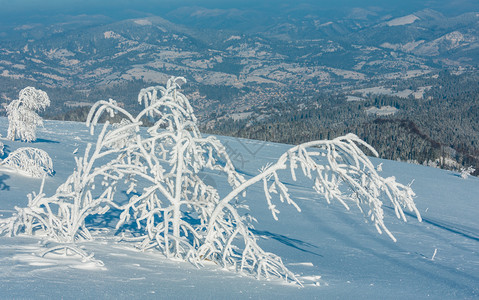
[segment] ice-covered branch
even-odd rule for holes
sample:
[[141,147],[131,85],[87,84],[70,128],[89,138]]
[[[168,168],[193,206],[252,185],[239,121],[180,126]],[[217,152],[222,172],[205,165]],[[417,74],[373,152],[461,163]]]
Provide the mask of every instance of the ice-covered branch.
[[384,223],[384,213],[382,207],[382,198],[390,201],[398,217],[406,221],[403,208],[415,213],[418,219],[422,220],[420,214],[415,206],[413,199],[415,195],[410,187],[396,182],[394,177],[384,178],[377,174],[374,166],[364,153],[359,149],[358,144],[365,146],[377,155],[373,148],[352,134],[331,140],[313,141],[292,148],[280,157],[277,162],[266,168],[258,175],[244,182],[222,199],[213,212],[208,230],[207,241],[212,238],[213,226],[224,207],[250,186],[262,180],[266,199],[269,208],[276,220],[278,211],[272,200],[272,193],[279,193],[279,199],[295,206],[298,211],[300,207],[292,200],[286,187],[279,180],[278,170],[285,170],[289,164],[292,180],[297,180],[297,171],[299,167],[304,176],[314,181],[313,187],[317,193],[325,197],[326,201],[336,200],[349,209],[348,201],[356,204],[362,212],[364,207],[368,209],[363,212],[370,218],[380,233],[384,230],[395,242],[395,238]]

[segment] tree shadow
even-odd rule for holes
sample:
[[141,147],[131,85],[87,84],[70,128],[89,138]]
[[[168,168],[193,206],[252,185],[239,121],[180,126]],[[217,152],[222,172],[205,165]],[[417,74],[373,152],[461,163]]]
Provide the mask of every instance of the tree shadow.
[[[443,230],[459,235],[463,237],[474,241],[479,242],[479,235],[474,231],[476,230],[460,224],[456,224],[449,222],[443,221],[438,219],[422,216],[422,220],[423,222],[431,225]],[[404,211],[404,214],[412,218],[416,218],[416,215],[410,212]],[[382,206],[394,211],[394,207],[384,205],[386,206]]]
[[121,211],[115,208],[110,208],[106,213],[102,214],[97,214],[89,215],[89,216],[85,218],[85,223],[87,228],[91,229],[96,228],[103,228],[108,229],[115,228],[116,225],[119,220],[121,212]]
[[264,231],[252,229],[249,229],[255,234],[264,237],[271,238],[275,240],[280,242],[285,245],[299,250],[303,252],[309,253],[320,257],[324,256],[320,254],[307,249],[306,248],[306,247],[318,249],[318,247],[310,243],[305,242],[297,239],[290,238],[284,235],[272,233],[268,231]]
[[0,175],[0,190],[8,190],[6,191],[10,190],[10,186],[9,186],[4,182],[10,178],[10,176],[5,174],[1,174],[3,175]]
[[56,144],[60,143],[60,142],[52,140],[44,139],[38,138],[40,139],[36,139],[36,140],[32,142],[35,143],[52,143]]
[[6,158],[7,158],[11,151],[10,152],[9,147],[8,145],[4,145],[3,151],[3,155],[0,155],[0,159],[2,159],[2,160]]

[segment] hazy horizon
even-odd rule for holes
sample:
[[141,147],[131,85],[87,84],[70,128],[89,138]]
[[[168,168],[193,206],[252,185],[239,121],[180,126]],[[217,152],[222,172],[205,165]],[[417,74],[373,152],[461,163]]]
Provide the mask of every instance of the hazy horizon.
[[411,13],[418,10],[427,8],[437,10],[444,14],[457,14],[469,11],[479,11],[479,2],[471,0],[461,0],[447,1],[435,0],[422,2],[409,0],[399,2],[373,0],[357,1],[353,0],[323,1],[304,0],[296,1],[287,0],[271,1],[254,1],[250,0],[236,1],[224,1],[210,0],[196,1],[192,0],[178,1],[167,0],[159,2],[152,0],[144,0],[132,2],[127,0],[109,1],[100,1],[86,0],[82,1],[68,0],[52,0],[48,1],[28,0],[12,1],[0,0],[1,9],[0,14],[0,24],[7,25],[16,25],[31,22],[57,22],[56,18],[65,19],[69,16],[88,15],[100,15],[111,19],[112,21],[151,15],[156,15],[164,17],[176,10],[185,11],[185,8],[192,7],[223,10],[234,9],[254,12],[266,15],[284,16],[290,14],[299,15],[310,14],[324,15],[347,14],[354,9],[360,8],[379,12],[397,14],[397,15]]

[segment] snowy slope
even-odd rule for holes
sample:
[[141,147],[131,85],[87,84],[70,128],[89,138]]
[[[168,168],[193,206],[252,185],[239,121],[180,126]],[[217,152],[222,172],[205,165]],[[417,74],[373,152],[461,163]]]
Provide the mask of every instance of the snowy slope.
[[386,24],[389,26],[399,26],[411,24],[415,22],[416,20],[420,20],[419,19],[416,15],[412,14],[409,15],[397,18],[394,19],[387,22]]
[[[44,245],[32,237],[0,237],[0,298],[120,298],[142,297],[151,298],[263,298],[345,298],[366,299],[479,298],[479,178],[462,179],[455,173],[426,167],[374,159],[375,163],[383,162],[383,176],[395,175],[399,182],[406,183],[414,180],[413,187],[417,195],[416,202],[425,222],[420,223],[411,216],[406,224],[396,219],[393,212],[387,209],[385,221],[398,240],[396,244],[384,235],[379,235],[371,224],[365,224],[363,215],[356,210],[346,211],[339,205],[329,205],[311,189],[311,183],[303,180],[286,182],[302,209],[301,213],[286,205],[280,207],[279,222],[274,221],[269,212],[260,185],[250,188],[246,199],[251,208],[251,214],[259,220],[255,230],[263,239],[259,242],[263,249],[280,255],[287,266],[303,280],[305,288],[281,282],[261,280],[228,271],[211,264],[199,269],[188,263],[168,260],[159,252],[138,252],[130,244],[117,243],[112,231],[110,236],[103,234],[95,241],[83,243],[85,251],[93,253],[106,264],[102,266],[69,257],[48,255],[40,258]],[[46,180],[45,193],[50,196],[73,170],[75,155],[82,155],[87,142],[95,141],[82,123],[46,121],[44,129],[39,130],[37,142],[27,145],[20,142],[4,141],[8,153],[22,146],[33,146],[46,150],[53,159],[56,174]],[[261,166],[276,159],[291,146],[225,137],[219,137],[225,145],[237,168],[247,177],[257,173]],[[24,177],[3,168],[0,172],[0,216],[9,217],[16,206],[27,206],[27,193],[38,190],[41,180]],[[97,220],[102,232],[112,229],[115,216],[111,215],[107,219]],[[205,173],[209,184],[220,186],[223,180],[214,173]],[[7,120],[0,117],[0,134],[6,136]]]

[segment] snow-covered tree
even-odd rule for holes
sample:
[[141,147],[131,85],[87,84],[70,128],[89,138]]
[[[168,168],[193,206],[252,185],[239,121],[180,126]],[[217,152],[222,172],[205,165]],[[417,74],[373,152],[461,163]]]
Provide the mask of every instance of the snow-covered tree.
[[[42,230],[59,242],[69,243],[92,238],[85,220],[89,215],[106,213],[112,206],[121,211],[116,229],[123,232],[122,240],[136,243],[140,249],[157,248],[170,258],[187,260],[197,265],[210,261],[261,277],[281,277],[301,284],[294,274],[286,268],[279,257],[262,249],[252,229],[253,218],[247,213],[247,206],[241,204],[247,188],[262,181],[266,203],[275,220],[279,211],[275,204],[275,196],[300,211],[300,205],[294,201],[281,178],[287,174],[295,181],[298,177],[298,171],[303,174],[301,178],[309,178],[315,191],[324,197],[327,202],[338,201],[348,210],[352,203],[370,219],[380,233],[385,231],[394,241],[395,239],[384,223],[383,200],[388,200],[394,208],[397,217],[406,220],[403,208],[413,212],[421,219],[413,201],[414,193],[410,187],[396,182],[394,177],[384,178],[378,175],[375,167],[358,146],[362,145],[377,155],[373,148],[352,134],[330,140],[313,141],[293,147],[273,163],[263,167],[259,174],[248,179],[237,173],[223,145],[214,136],[203,137],[197,127],[197,121],[189,101],[178,89],[184,78],[171,78],[165,87],[159,86],[141,90],[138,99],[146,107],[135,117],[112,100],[97,102],[91,109],[87,122],[92,132],[103,114],[120,115],[126,120],[114,127],[106,123],[98,137],[94,152],[90,154],[92,145],[88,145],[84,158],[76,160],[77,166],[75,171],[53,196],[47,197],[41,193],[30,196],[29,206],[1,223],[0,230],[12,234]],[[226,177],[230,190],[224,194],[202,180],[201,171],[212,170]],[[155,121],[145,136],[141,134],[140,125],[146,116]],[[127,201],[121,201],[115,192],[122,189],[129,195]]]
[[[137,192],[126,205],[121,206],[122,212],[117,228],[133,219],[146,231],[139,245],[142,249],[154,247],[161,249],[167,257],[191,258],[196,246],[201,243],[201,236],[207,219],[219,197],[218,192],[203,182],[198,173],[204,169],[216,170],[227,175],[229,184],[234,188],[244,181],[243,177],[236,172],[222,144],[214,137],[202,137],[196,125],[196,118],[187,98],[177,90],[179,82],[182,78],[170,79],[166,87],[154,87],[141,90],[138,99],[146,108],[134,117],[113,102],[100,101],[93,106],[88,119],[88,124],[95,125],[104,111],[120,113],[129,120],[125,123],[139,125],[143,117],[151,117],[156,119],[155,124],[148,129],[148,137],[135,136],[130,142],[123,143],[129,147],[120,161],[133,165],[142,170],[141,173],[128,171],[129,176],[137,178],[147,182],[147,186],[141,192],[136,190],[136,180],[131,182],[130,190]],[[200,227],[185,221],[186,213],[192,218],[197,218]],[[132,136],[126,128],[118,135]],[[185,206],[189,209],[185,212]]]
[[19,92],[19,99],[14,100],[6,107],[9,123],[7,138],[13,140],[17,138],[29,142],[36,140],[36,126],[43,126],[43,120],[36,112],[40,110],[43,110],[50,105],[50,100],[46,92],[30,87],[26,87]]
[[461,178],[466,179],[472,174],[475,172],[475,168],[474,168],[471,166],[467,167],[469,168],[461,168]]
[[23,147],[16,150],[9,154],[7,158],[2,161],[0,161],[0,165],[8,166],[13,169],[21,172],[29,176],[36,177],[40,178],[46,175],[51,175],[53,172],[53,163],[51,158],[48,153],[43,150],[35,148],[29,147]]

